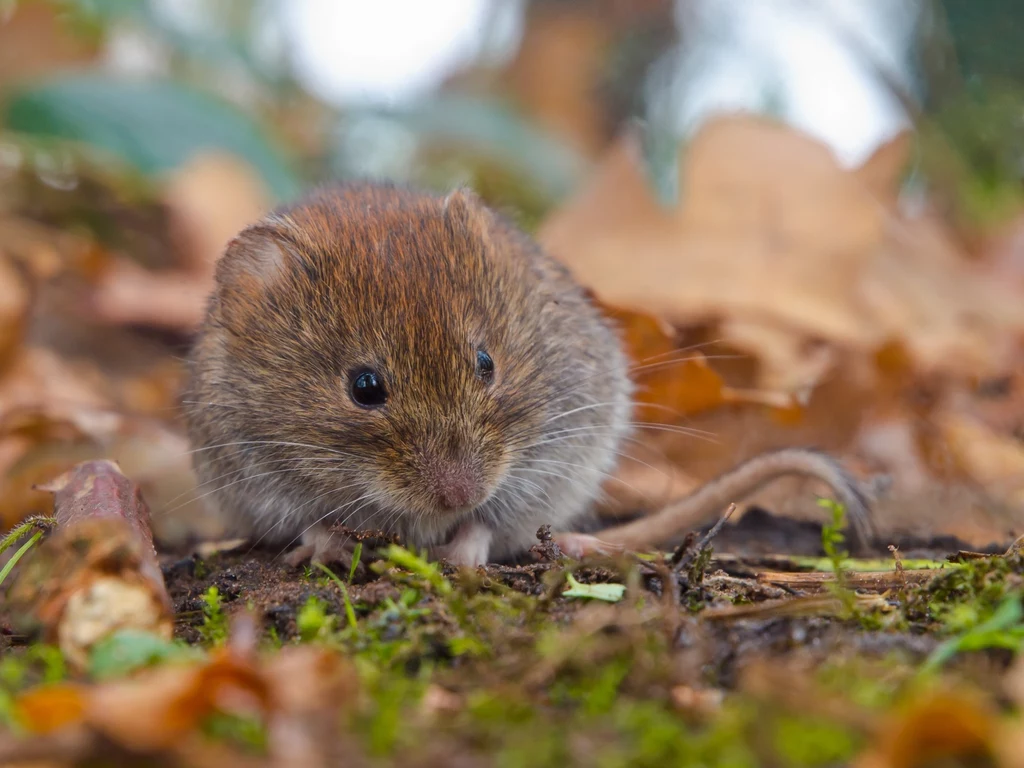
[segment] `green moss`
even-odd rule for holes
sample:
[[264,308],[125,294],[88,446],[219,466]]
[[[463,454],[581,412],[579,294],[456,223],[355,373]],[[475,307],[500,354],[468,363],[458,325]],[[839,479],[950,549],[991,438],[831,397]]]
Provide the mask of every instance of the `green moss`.
[[267,732],[264,724],[259,718],[220,713],[215,713],[205,718],[201,726],[201,731],[207,738],[218,741],[227,742],[240,748],[244,752],[252,754],[262,755],[266,753],[267,745]]
[[955,568],[941,573],[926,584],[908,589],[903,605],[903,612],[908,621],[942,633],[953,634],[967,630],[991,617],[1009,592],[1024,588],[1021,577],[1024,567],[1020,555],[1007,558],[1000,556],[968,561]]
[[299,610],[296,617],[296,622],[300,642],[326,642],[330,640],[336,629],[336,618],[328,613],[328,604],[322,599],[315,595],[310,595],[305,603]]
[[799,768],[842,764],[849,761],[856,753],[859,743],[850,732],[835,724],[805,714],[800,716],[782,716],[775,721],[774,746],[783,764]]
[[205,643],[209,645],[221,645],[226,641],[228,634],[228,619],[223,609],[223,602],[217,586],[210,586],[202,597],[203,607],[203,621],[199,628],[199,632]]
[[885,710],[899,697],[913,680],[914,660],[902,653],[893,653],[881,659],[868,660],[856,655],[850,656],[838,655],[819,667],[815,674],[816,680],[825,690],[850,701],[852,705],[875,711]]
[[399,675],[386,675],[376,671],[368,672],[368,668],[363,666],[363,683],[369,695],[370,706],[357,715],[355,727],[357,732],[363,734],[369,753],[376,756],[389,755],[402,746],[413,741],[415,737],[408,726],[414,719],[412,714],[422,699],[426,686],[427,674],[412,678]]
[[835,577],[835,581],[828,584],[829,591],[839,600],[843,607],[844,617],[851,617],[857,614],[856,594],[848,585],[849,579],[846,573],[846,562],[849,556],[846,546],[844,530],[846,526],[846,511],[842,505],[830,499],[819,499],[819,505],[831,512],[831,522],[822,527],[822,548],[830,563],[831,570]]
[[38,643],[13,652],[7,652],[0,660],[0,726],[16,730],[20,727],[14,712],[14,698],[17,693],[36,685],[57,683],[66,679],[68,671],[60,650],[55,646]]
[[56,683],[66,679],[68,672],[63,656],[56,646],[38,643],[29,646],[19,652],[6,654],[0,661],[0,685],[10,690],[18,690],[37,683],[48,684]]

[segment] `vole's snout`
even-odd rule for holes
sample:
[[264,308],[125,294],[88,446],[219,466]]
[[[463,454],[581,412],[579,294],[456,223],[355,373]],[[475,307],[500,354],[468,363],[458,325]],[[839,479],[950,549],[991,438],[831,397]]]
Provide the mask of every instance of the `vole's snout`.
[[420,464],[420,473],[426,489],[439,509],[445,511],[456,512],[474,507],[484,500],[486,492],[482,469],[478,461],[463,457],[453,458],[435,454],[424,456]]

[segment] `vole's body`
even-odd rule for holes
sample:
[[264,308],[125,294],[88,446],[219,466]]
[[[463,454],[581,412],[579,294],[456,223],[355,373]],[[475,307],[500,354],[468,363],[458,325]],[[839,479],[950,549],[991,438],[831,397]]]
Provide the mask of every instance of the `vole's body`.
[[[531,240],[464,192],[440,197],[389,186],[366,184],[330,188],[269,216],[234,239],[218,266],[216,289],[191,361],[188,421],[202,487],[243,533],[285,545],[303,538],[321,556],[332,525],[393,531],[410,544],[467,565],[511,557],[530,548],[542,523],[564,532],[589,511],[628,431],[631,393],[627,362],[613,329],[568,274]],[[720,479],[710,490],[647,521],[604,532],[600,538],[629,546],[649,545],[720,513],[722,506],[779,474],[806,473],[830,483],[857,521],[867,521],[855,487],[829,458],[810,451],[773,454]]]

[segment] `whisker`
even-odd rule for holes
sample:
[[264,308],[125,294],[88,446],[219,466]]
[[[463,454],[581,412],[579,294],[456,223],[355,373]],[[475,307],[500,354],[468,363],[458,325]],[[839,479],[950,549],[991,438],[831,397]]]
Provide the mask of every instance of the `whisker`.
[[[615,456],[635,462],[649,469],[665,478],[667,480],[671,481],[671,476],[661,468],[655,466],[632,454],[616,448],[613,452]],[[631,438],[624,438],[626,441],[634,443],[639,447],[652,450],[659,454],[662,460],[667,464],[671,464],[668,458],[663,451]],[[549,441],[544,441],[542,444],[552,443],[570,439],[575,435],[568,435],[561,438],[557,438]],[[589,447],[584,443],[573,443],[572,447]],[[518,455],[513,451],[512,456]]]
[[245,441],[236,441],[204,446],[184,452],[180,455],[185,456],[225,447],[259,445],[289,447],[297,447],[315,450],[341,456],[352,457],[358,457],[358,455],[351,453],[312,444],[283,441],[265,440],[247,440]]
[[546,459],[526,459],[523,463],[538,463],[559,465],[574,468],[581,469],[587,472],[596,472],[608,480],[622,484],[641,497],[645,495],[633,486],[612,474],[582,464]]
[[282,515],[277,522],[264,532],[251,546],[249,552],[251,552],[261,542],[277,528],[285,523],[290,517],[294,517],[295,513],[322,498],[331,494],[346,490],[353,487],[357,487],[361,484],[357,482],[346,485],[330,489],[310,499],[291,510],[289,516]]
[[261,466],[290,462],[340,462],[341,459],[334,457],[289,457],[285,458],[268,459],[255,462],[244,467],[239,468],[202,482],[197,484],[193,489],[183,492],[172,498],[167,500],[164,504],[170,504],[202,487],[234,475],[243,473],[250,469]]
[[[190,504],[193,504],[211,495],[243,482],[249,481],[272,475],[297,471],[293,467],[264,472],[238,479],[202,494],[188,501],[170,508],[161,510],[160,514],[169,514]],[[334,471],[343,472],[348,471],[348,468],[340,468]]]
[[[526,408],[524,412],[528,414],[565,400],[578,392],[589,383],[604,376],[620,375],[621,369],[617,366],[612,366],[575,380],[571,385],[556,390],[551,397],[538,401]],[[675,359],[651,363],[641,363],[627,368],[627,374],[631,376],[637,373],[680,364],[691,360],[698,359],[692,352],[692,347],[672,352],[686,356]],[[723,355],[702,355],[700,359],[706,360],[743,358],[743,355]],[[653,355],[653,360],[668,355]]]
[[277,557],[290,548],[295,542],[300,540],[308,531],[332,515],[344,509],[372,496],[372,491],[358,498],[345,504],[339,506],[329,511],[315,520],[284,546]]
[[[712,433],[676,425],[668,425],[655,422],[644,422],[628,421],[623,423],[623,427],[645,430],[670,432],[714,443],[718,441]],[[596,434],[605,434],[618,432],[619,426],[608,424],[596,424],[566,428],[538,436],[549,439],[563,435]],[[522,450],[534,445],[542,445],[543,441],[523,446]],[[629,437],[623,434],[623,438]]]
[[517,467],[518,471],[529,472],[555,477],[575,484],[585,490],[589,490],[588,486],[584,485],[580,479],[564,474],[528,467],[519,466],[521,467]]

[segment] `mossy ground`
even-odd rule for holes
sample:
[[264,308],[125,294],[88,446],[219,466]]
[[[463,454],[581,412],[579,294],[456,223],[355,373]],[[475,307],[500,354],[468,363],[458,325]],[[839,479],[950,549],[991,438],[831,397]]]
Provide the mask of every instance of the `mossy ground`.
[[[287,566],[275,554],[241,550],[165,562],[165,576],[177,610],[176,645],[124,657],[115,665],[99,660],[92,677],[118,676],[143,663],[159,663],[176,653],[199,653],[226,640],[231,614],[244,610],[261,620],[262,642],[269,650],[297,642],[333,647],[356,662],[362,693],[338,727],[368,764],[424,765],[581,766],[747,765],[818,766],[844,764],[859,754],[903,703],[933,686],[963,685],[992,694],[1021,641],[1020,598],[1024,565],[1019,556],[987,558],[946,567],[925,583],[898,588],[874,601],[824,600],[797,611],[770,608],[742,619],[704,611],[736,605],[795,605],[800,601],[767,602],[764,584],[717,570],[714,559],[703,572],[635,559],[580,565],[560,561],[462,572],[431,565],[400,549],[349,573]],[[31,686],[67,676],[58,652],[48,646],[13,644],[0,662],[0,717],[14,722],[13,696]],[[258,721],[223,717],[208,721],[204,733],[243,753],[259,754],[266,738]],[[614,603],[588,596],[588,584],[623,584],[623,597]],[[582,597],[563,596],[569,573],[582,585]]]

